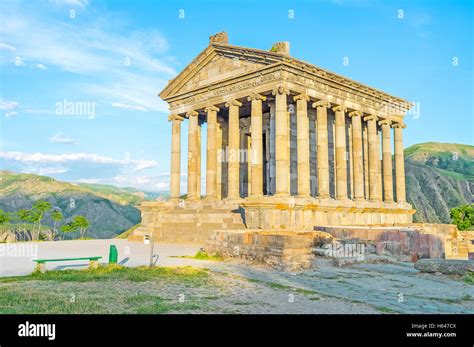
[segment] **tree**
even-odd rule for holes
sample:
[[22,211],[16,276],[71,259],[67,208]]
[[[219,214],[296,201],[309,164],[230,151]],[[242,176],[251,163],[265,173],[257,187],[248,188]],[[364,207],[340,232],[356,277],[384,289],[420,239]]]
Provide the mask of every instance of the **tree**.
[[9,213],[4,211],[1,208],[0,210],[0,225],[8,223],[11,219],[11,217]]
[[51,214],[51,218],[54,222],[53,233],[57,233],[57,226],[58,222],[60,222],[63,218],[63,216],[60,210],[53,210]]
[[464,205],[453,208],[450,212],[451,219],[454,224],[456,224],[459,230],[467,230],[474,227],[474,204],[467,204],[469,205]]
[[61,231],[64,233],[71,233],[77,231],[77,226],[75,225],[71,222],[65,224],[61,227]]
[[39,200],[33,205],[32,210],[36,213],[35,217],[36,221],[38,224],[38,231],[37,235],[39,236],[39,234],[41,230],[41,223],[44,216],[46,212],[48,212],[52,207],[51,203],[48,202],[43,200]]
[[24,242],[25,240],[26,242],[27,228],[28,223],[32,222],[33,216],[33,214],[31,210],[21,209],[15,213],[18,221],[20,225],[20,231],[22,234]]
[[75,216],[72,222],[72,224],[79,228],[80,232],[80,237],[83,238],[87,229],[89,226],[89,222],[86,217],[79,215],[80,216]]

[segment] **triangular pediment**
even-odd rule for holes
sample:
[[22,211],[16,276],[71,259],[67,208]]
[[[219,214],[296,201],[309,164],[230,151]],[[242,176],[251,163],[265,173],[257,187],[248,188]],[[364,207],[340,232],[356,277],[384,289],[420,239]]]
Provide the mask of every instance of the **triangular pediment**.
[[276,62],[281,59],[275,59],[275,54],[269,53],[270,57],[260,54],[258,55],[252,54],[247,50],[235,46],[225,45],[209,45],[206,49],[197,56],[175,79],[171,80],[165,88],[160,94],[160,97],[166,100],[176,95],[179,95],[230,78],[253,72],[265,66]]

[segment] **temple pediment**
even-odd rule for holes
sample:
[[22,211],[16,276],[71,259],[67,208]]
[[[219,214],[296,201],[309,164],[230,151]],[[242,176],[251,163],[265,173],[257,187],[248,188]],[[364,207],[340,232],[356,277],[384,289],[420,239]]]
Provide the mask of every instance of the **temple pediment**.
[[279,53],[252,50],[226,44],[211,43],[208,47],[195,58],[177,77],[170,81],[163,91],[159,95],[162,99],[166,100],[180,94],[186,93],[223,80],[253,72],[267,65],[281,61],[285,59],[283,55]]

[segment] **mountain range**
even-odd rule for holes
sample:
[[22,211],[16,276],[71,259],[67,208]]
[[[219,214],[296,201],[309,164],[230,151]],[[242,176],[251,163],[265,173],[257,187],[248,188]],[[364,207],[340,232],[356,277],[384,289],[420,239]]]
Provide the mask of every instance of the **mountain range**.
[[[153,200],[160,197],[166,197],[166,193],[145,192],[134,188],[122,188],[109,185],[74,183],[62,182],[50,177],[28,174],[21,174],[8,171],[0,171],[0,209],[10,212],[31,208],[34,202],[41,199],[49,202],[56,208],[60,209],[64,216],[63,224],[69,222],[76,215],[83,215],[89,220],[91,225],[86,236],[94,238],[111,238],[140,222],[140,213],[136,206],[140,202],[146,200]],[[43,223],[49,225],[54,225],[47,215]]]

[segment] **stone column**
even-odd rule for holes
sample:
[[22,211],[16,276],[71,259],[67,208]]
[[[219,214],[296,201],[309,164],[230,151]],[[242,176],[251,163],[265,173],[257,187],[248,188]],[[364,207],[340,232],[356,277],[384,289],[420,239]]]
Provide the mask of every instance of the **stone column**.
[[362,130],[363,150],[363,154],[364,176],[364,197],[367,201],[369,198],[369,183],[368,158],[369,154],[368,147],[368,133],[367,124],[364,122],[362,125]]
[[248,98],[248,101],[251,101],[251,145],[252,151],[249,153],[250,157],[251,169],[248,171],[251,173],[250,182],[251,191],[249,192],[249,196],[254,197],[263,195],[263,146],[262,131],[263,133],[262,124],[263,123],[262,116],[262,101],[266,100],[265,96],[253,92]]
[[290,150],[289,146],[288,125],[289,114],[287,108],[287,96],[289,92],[287,88],[283,86],[279,86],[273,90],[272,94],[275,96],[275,123],[276,141],[275,146],[276,168],[276,195],[285,196],[289,195],[290,191],[289,183],[290,167],[290,160],[289,156]]
[[309,141],[309,121],[307,109],[307,103],[310,99],[308,95],[301,94],[294,97],[296,102],[297,132],[297,176],[298,174],[297,183],[298,185],[297,190],[300,197],[310,197],[310,164]]
[[395,167],[395,176],[396,194],[397,202],[406,202],[405,177],[404,158],[402,130],[407,126],[401,122],[399,122],[392,125],[394,129],[394,145]]
[[328,142],[328,123],[327,110],[331,105],[327,102],[322,100],[311,104],[317,111],[316,119],[317,139],[316,137],[317,145],[317,168],[318,190],[318,197],[323,198],[327,198],[330,196],[329,189],[329,158],[328,151],[329,153]]
[[220,109],[214,106],[210,106],[204,109],[207,114],[207,143],[206,176],[206,198],[211,199],[216,199],[217,197],[217,139],[217,113]]
[[235,99],[226,103],[225,106],[229,108],[228,148],[228,193],[227,197],[230,199],[240,198],[239,183],[239,165],[240,155],[239,151],[240,143],[239,118],[239,108],[243,104]]
[[216,183],[216,195],[218,200],[222,200],[222,130],[222,119],[217,120],[216,133],[216,144],[217,152],[216,150],[217,158],[217,162]]
[[379,200],[382,201],[383,199],[383,186],[382,171],[381,150],[381,130],[378,125],[378,122],[376,122],[377,126],[376,140],[377,140],[378,161],[377,176],[379,180]]
[[198,149],[197,156],[197,179],[196,177],[197,183],[197,195],[200,200],[201,196],[201,174],[202,168],[201,164],[202,154],[202,149],[201,145],[202,141],[202,129],[201,124],[202,126],[201,120],[198,119],[197,136]]
[[390,135],[391,129],[391,120],[385,119],[379,122],[382,129],[382,158],[383,180],[383,190],[384,194],[383,199],[386,202],[393,202],[393,187],[392,166],[391,143]]
[[377,117],[372,115],[367,116],[363,120],[367,121],[368,135],[368,142],[369,160],[368,164],[369,170],[369,200],[374,201],[380,201],[380,190],[378,173],[379,151],[377,144]]
[[363,200],[364,196],[364,182],[362,146],[362,134],[361,117],[362,113],[358,111],[354,111],[348,114],[352,119],[352,142],[353,184],[353,199],[357,201]]
[[170,200],[175,200],[179,199],[180,193],[180,180],[181,146],[181,123],[184,118],[175,114],[173,114],[168,117],[168,121],[172,121],[172,134],[171,157],[170,182]]
[[188,137],[188,179],[187,194],[189,200],[193,200],[198,199],[197,183],[198,155],[198,134],[197,136],[198,128],[198,112],[192,111],[186,114],[189,120]]
[[347,155],[346,148],[345,115],[346,109],[342,106],[339,105],[332,108],[335,113],[335,129],[336,165],[336,199],[347,199]]

